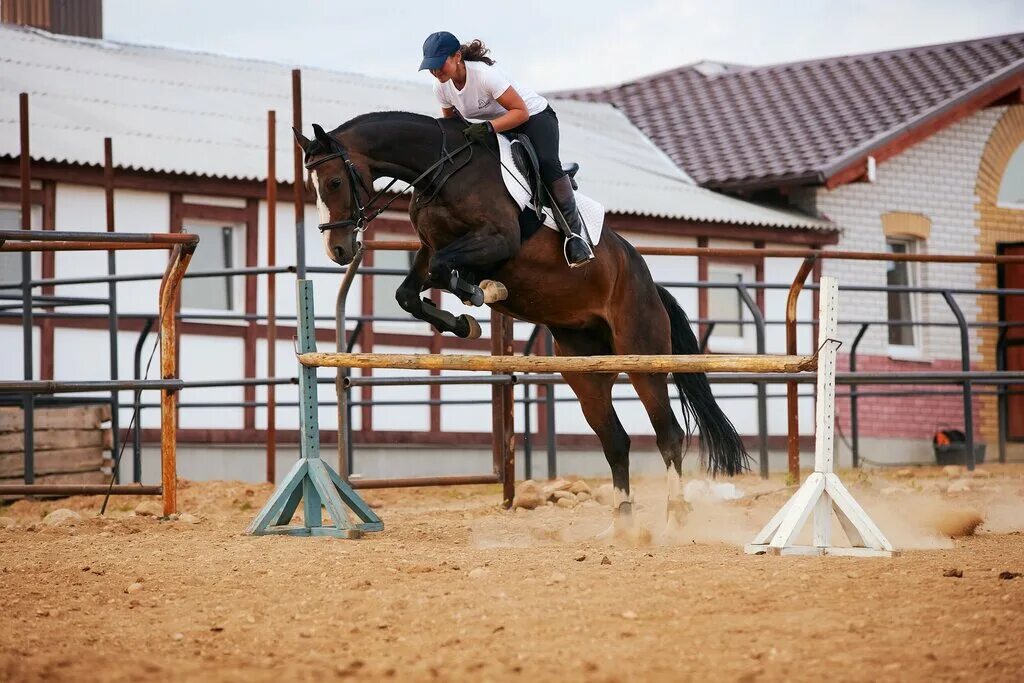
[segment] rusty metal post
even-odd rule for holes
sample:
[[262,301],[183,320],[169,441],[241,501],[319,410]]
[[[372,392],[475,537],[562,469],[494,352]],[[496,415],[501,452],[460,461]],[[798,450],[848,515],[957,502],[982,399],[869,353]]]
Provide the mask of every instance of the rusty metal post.
[[[788,448],[788,478],[791,483],[798,483],[800,478],[800,469],[799,418],[798,413],[799,401],[798,382],[787,382],[788,432],[787,444]],[[786,346],[787,354],[795,355],[797,351],[797,331],[796,318],[798,298],[804,286],[807,277],[812,270],[816,260],[815,256],[808,256],[804,260],[789,290],[787,301],[785,326],[786,334]]]
[[[506,508],[511,506],[515,488],[515,443],[514,420],[514,387],[512,383],[492,386],[492,422],[493,426],[492,457],[493,471],[503,483],[503,504]],[[492,309],[491,316],[491,337],[492,355],[501,356],[513,356],[513,327],[508,317]]]
[[[303,152],[297,145],[293,145],[294,174],[293,179],[293,192],[296,228],[296,267],[297,279],[306,279],[306,264],[304,238],[304,216],[305,210],[304,191]],[[302,125],[301,70],[295,68],[292,72],[292,90],[293,126],[295,130],[302,131]]]
[[[180,285],[195,246],[177,246],[172,250],[169,263],[161,285],[159,297],[161,364],[161,375],[163,379],[176,379],[175,375],[177,347],[176,326],[176,305]],[[178,396],[176,389],[163,389],[161,393],[161,478],[163,494],[163,511],[165,516],[176,512],[176,449]]]
[[[22,230],[31,231],[31,166],[29,120],[29,101],[27,93],[20,93],[19,98],[20,138],[21,224]],[[33,380],[33,344],[34,332],[31,283],[32,277],[32,255],[27,251],[21,255],[22,276],[23,346],[23,371],[25,380]],[[27,393],[22,396],[24,457],[23,481],[27,484],[34,483],[34,412],[35,398],[32,393]]]
[[[272,270],[276,265],[276,213],[277,191],[276,166],[276,112],[271,109],[268,113],[268,156],[266,193],[267,215],[267,267]],[[267,377],[276,378],[276,275],[273,271],[267,273],[267,325],[266,330],[267,362]],[[267,393],[267,409],[266,478],[269,483],[276,483],[276,385],[270,384],[266,387]]]
[[[115,381],[119,378],[118,319],[117,285],[111,280],[108,284],[108,318],[110,373],[110,379]],[[112,139],[107,136],[104,140],[104,184],[106,215],[106,232],[115,233],[114,178],[112,147]],[[120,404],[118,391],[111,391],[111,430],[112,434],[111,451],[111,461],[119,465],[118,453],[121,440],[119,425]],[[116,275],[116,251],[107,250],[107,265],[108,275],[112,277]],[[114,471],[115,481],[120,482],[119,466]]]

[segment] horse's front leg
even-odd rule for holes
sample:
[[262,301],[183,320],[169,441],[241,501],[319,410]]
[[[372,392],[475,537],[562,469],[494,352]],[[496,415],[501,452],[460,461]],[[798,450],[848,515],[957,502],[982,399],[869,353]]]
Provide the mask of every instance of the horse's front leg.
[[504,285],[494,280],[482,280],[478,286],[472,277],[464,277],[470,271],[476,271],[498,264],[515,256],[519,249],[519,243],[500,234],[484,231],[465,235],[453,241],[437,251],[430,262],[428,279],[438,287],[450,291],[468,305],[482,306],[507,299],[508,292]]
[[421,298],[421,293],[428,285],[428,269],[430,261],[430,251],[422,246],[415,254],[410,272],[396,291],[396,300],[403,309],[418,319],[427,322],[440,332],[451,332],[462,338],[478,338],[481,333],[480,325],[475,319],[467,315],[456,316],[439,308],[428,299]]

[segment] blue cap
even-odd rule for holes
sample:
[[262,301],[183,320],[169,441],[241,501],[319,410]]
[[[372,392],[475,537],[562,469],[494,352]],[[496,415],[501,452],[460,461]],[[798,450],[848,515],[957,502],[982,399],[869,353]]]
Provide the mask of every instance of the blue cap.
[[429,35],[423,45],[423,59],[418,70],[441,68],[448,57],[455,53],[461,46],[460,42],[451,32],[441,31]]

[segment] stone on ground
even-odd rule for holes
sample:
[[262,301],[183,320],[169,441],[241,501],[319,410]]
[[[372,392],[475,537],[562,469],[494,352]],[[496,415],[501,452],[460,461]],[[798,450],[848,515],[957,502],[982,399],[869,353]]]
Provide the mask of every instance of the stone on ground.
[[44,518],[43,523],[48,526],[53,527],[74,525],[83,520],[77,512],[67,509],[57,509],[50,513]]

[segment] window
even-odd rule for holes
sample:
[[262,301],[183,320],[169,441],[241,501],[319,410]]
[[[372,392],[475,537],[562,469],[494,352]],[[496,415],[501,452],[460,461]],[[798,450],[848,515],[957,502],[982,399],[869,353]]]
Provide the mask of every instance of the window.
[[[904,291],[888,292],[888,321],[898,323],[908,323],[914,321],[917,307],[917,295]],[[887,286],[917,286],[916,264],[908,262],[889,262],[887,274]],[[906,324],[888,325],[888,341],[891,346],[902,347],[915,347],[917,343],[917,331],[913,325]],[[887,239],[887,249],[890,253],[901,254],[916,253],[916,242],[912,240]]]
[[399,306],[395,298],[395,293],[398,287],[411,267],[413,252],[384,250],[376,250],[374,254],[374,268],[403,270],[403,275],[373,275],[373,315],[384,317],[408,317],[407,313]]
[[[22,278],[22,252],[0,252],[0,283],[13,282],[20,282]],[[21,213],[19,209],[5,208],[0,208],[0,230],[17,230],[21,228]],[[9,295],[19,293],[21,289],[9,288],[0,289],[0,294]]]
[[1003,174],[999,190],[997,202],[999,206],[1011,208],[1024,209],[1024,145],[1021,145],[1013,154]]
[[[183,231],[200,235],[200,243],[193,256],[188,271],[190,273],[207,272],[233,268],[237,262],[234,254],[242,252],[240,245],[236,244],[241,238],[243,231],[239,226],[224,225],[199,221],[189,221],[183,227]],[[181,289],[182,308],[223,310],[230,311],[239,303],[232,276],[221,277],[187,278],[183,281]]]
[[[745,340],[749,334],[753,334],[753,327],[751,314],[739,293],[738,289],[721,287],[707,289],[708,318],[717,321],[713,331],[713,337],[717,342],[724,339]],[[744,264],[708,263],[708,282],[725,283],[749,283],[755,280],[755,266]]]

